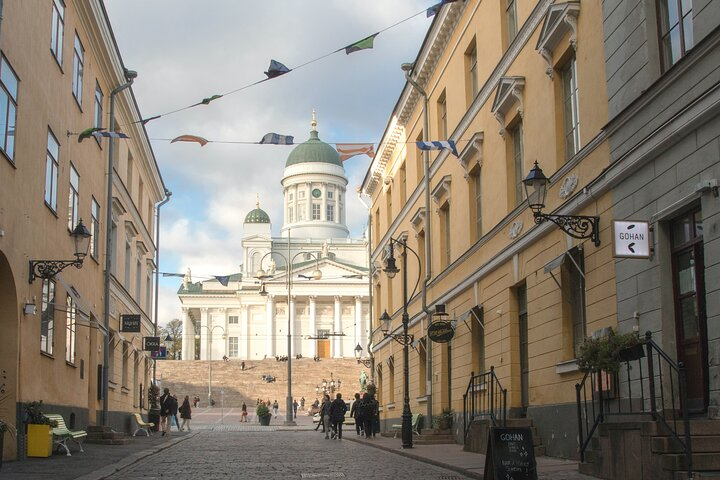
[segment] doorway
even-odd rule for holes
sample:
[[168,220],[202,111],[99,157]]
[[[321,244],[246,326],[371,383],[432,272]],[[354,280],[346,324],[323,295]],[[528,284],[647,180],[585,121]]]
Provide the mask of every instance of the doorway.
[[525,418],[529,405],[529,372],[528,349],[528,327],[527,304],[527,288],[525,283],[517,287],[518,319],[519,337],[519,354],[521,378],[521,416]]
[[326,338],[324,339],[317,339],[317,352],[318,357],[323,358],[330,358],[330,340]]
[[687,373],[687,408],[694,413],[704,413],[708,408],[708,371],[707,326],[705,295],[703,229],[701,212],[699,207],[676,219],[671,222],[673,283],[677,360],[685,365]]

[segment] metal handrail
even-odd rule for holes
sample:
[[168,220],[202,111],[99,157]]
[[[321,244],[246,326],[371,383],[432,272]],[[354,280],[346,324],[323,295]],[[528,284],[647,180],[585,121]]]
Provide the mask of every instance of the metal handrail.
[[[621,361],[621,369],[616,373],[593,370],[586,372],[581,381],[576,386],[576,396],[579,438],[579,449],[581,461],[585,462],[585,452],[598,426],[610,416],[633,415],[648,415],[665,429],[681,448],[686,458],[686,465],[689,478],[692,471],[692,448],[687,401],[687,382],[686,369],[681,361],[677,363],[652,340],[652,334],[648,331],[640,343],[641,349],[639,358],[631,358]],[[684,435],[680,436],[677,406],[683,421]]]
[[491,366],[489,371],[481,374],[476,375],[472,372],[465,394],[463,396],[463,405],[464,439],[466,439],[468,435],[472,421],[481,418],[488,418],[492,422],[493,426],[505,426],[507,415],[507,389],[504,389],[494,371],[494,366]]

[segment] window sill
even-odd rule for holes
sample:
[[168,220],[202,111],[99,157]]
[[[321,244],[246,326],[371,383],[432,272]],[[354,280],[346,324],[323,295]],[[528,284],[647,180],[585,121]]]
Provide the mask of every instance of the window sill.
[[77,368],[77,366],[73,363],[66,360],[66,366],[74,368]]
[[556,364],[555,368],[556,374],[562,374],[578,372],[579,368],[577,363],[577,359],[573,359],[561,362]]
[[117,388],[118,384],[114,383],[116,382],[108,381],[108,388],[111,390],[115,391]]
[[54,358],[55,358],[53,354],[45,351],[41,350],[41,355],[50,359],[54,360]]
[[0,155],[6,159],[15,170],[17,170],[17,166],[12,158],[1,148],[0,149]]
[[121,394],[126,395],[128,395],[130,392],[129,388],[122,386],[121,389]]
[[396,406],[394,402],[393,403],[389,403],[384,406],[389,410],[394,410]]
[[427,403],[428,399],[427,395],[423,395],[423,396],[416,397],[417,404],[418,403]]
[[49,51],[53,59],[58,67],[60,71],[60,73],[64,75],[64,71],[61,63],[58,59],[56,55],[51,48]]

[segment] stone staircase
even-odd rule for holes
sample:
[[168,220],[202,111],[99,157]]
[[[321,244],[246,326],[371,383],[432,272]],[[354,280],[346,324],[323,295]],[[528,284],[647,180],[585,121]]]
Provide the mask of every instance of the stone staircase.
[[[285,408],[285,400],[287,396],[287,362],[278,362],[273,358],[260,360],[245,360],[245,370],[241,369],[241,361],[231,360],[227,362],[220,360],[210,362],[197,360],[189,361],[180,361],[166,360],[157,362],[157,378],[162,388],[168,387],[181,403],[185,395],[200,397],[202,407],[206,406],[208,401],[208,379],[210,366],[212,362],[212,396],[218,406],[221,402],[225,408],[240,407],[244,400],[250,409],[254,407],[258,398],[272,401],[277,400],[282,412]],[[305,411],[309,410],[311,404],[319,397],[316,393],[316,386],[321,384],[323,379],[341,381],[341,387],[335,391],[342,393],[345,400],[349,402],[360,387],[359,379],[361,371],[365,370],[369,377],[369,371],[353,359],[322,359],[317,363],[311,358],[292,359],[292,395],[300,402],[301,396],[305,398]],[[272,376],[276,381],[270,382],[263,380],[263,376]]]
[[[585,453],[585,462],[580,464],[580,472],[600,478],[613,479],[631,478],[635,480],[672,480],[687,479],[687,470],[686,459],[681,447],[660,422],[652,421],[626,421],[624,422],[607,422],[599,425],[597,432]],[[720,420],[691,420],[690,427],[694,478],[709,479],[713,478],[720,479]],[[679,435],[684,436],[684,428],[679,420]]]

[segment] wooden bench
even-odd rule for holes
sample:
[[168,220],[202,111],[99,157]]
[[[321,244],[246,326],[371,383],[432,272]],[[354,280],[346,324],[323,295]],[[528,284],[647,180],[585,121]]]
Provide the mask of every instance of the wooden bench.
[[63,417],[59,414],[45,414],[45,417],[52,421],[57,422],[57,427],[52,428],[53,442],[56,446],[56,450],[62,447],[65,449],[67,457],[71,455],[68,443],[71,440],[75,442],[79,447],[81,452],[84,452],[82,445],[82,440],[87,437],[87,432],[82,430],[69,430],[67,427]]
[[134,413],[133,415],[135,419],[138,426],[137,430],[133,434],[133,436],[136,436],[138,432],[145,432],[146,436],[150,436],[150,432],[149,429],[154,428],[155,424],[151,422],[144,422],[140,413]]
[[[422,414],[417,413],[412,415],[411,426],[411,432],[417,435],[420,435],[418,428]],[[393,438],[396,438],[398,433],[402,431],[402,424],[392,424],[391,429],[395,432]]]

